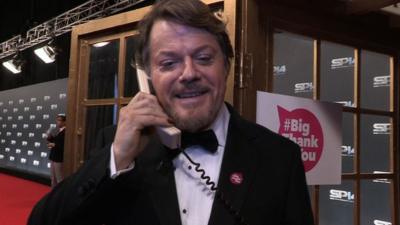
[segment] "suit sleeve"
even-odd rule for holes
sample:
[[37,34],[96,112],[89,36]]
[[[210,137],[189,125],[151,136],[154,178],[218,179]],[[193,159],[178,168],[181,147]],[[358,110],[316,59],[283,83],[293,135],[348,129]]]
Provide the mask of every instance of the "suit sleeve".
[[293,160],[291,171],[287,197],[286,202],[286,215],[284,224],[289,225],[313,225],[314,223],[311,205],[305,176],[303,163],[301,159],[300,150],[296,144],[296,149],[294,149]]
[[[32,211],[28,221],[28,225],[62,225],[73,224],[75,225],[102,224],[106,222],[108,216],[113,212],[111,206],[115,205],[118,200],[115,196],[118,192],[118,187],[129,177],[137,172],[133,171],[123,175],[114,180],[109,177],[109,163],[110,151],[103,148],[102,153],[86,162],[75,174],[67,178],[39,201]],[[110,150],[110,145],[106,147]]]
[[54,138],[53,139],[55,145],[53,149],[51,150],[59,151],[61,155],[62,153],[63,155],[64,149],[64,143],[65,137],[65,133],[63,133],[65,132],[61,133]]

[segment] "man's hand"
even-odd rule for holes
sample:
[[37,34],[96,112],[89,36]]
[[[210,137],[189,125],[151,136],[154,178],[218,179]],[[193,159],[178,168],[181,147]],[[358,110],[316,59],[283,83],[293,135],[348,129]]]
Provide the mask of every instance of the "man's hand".
[[50,150],[51,149],[55,147],[55,143],[51,143],[51,142],[47,144],[47,146]]
[[128,167],[131,162],[141,153],[148,142],[149,136],[142,130],[156,126],[171,126],[172,124],[168,122],[169,118],[159,104],[157,98],[153,95],[140,92],[129,102],[129,104],[121,109],[119,115],[119,119],[115,139],[114,137],[113,148],[117,171]]

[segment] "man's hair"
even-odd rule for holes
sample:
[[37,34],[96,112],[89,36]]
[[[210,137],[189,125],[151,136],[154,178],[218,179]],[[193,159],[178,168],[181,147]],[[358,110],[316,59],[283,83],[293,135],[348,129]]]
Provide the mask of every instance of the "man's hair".
[[233,56],[233,49],[226,30],[226,25],[212,13],[208,6],[199,0],[162,0],[155,4],[152,9],[139,23],[138,27],[139,33],[137,49],[135,57],[136,63],[142,68],[149,72],[150,63],[149,58],[150,53],[149,49],[150,41],[150,33],[155,22],[159,20],[165,20],[180,24],[205,30],[211,34],[214,35],[221,49],[224,56],[225,66],[228,72]]
[[66,115],[64,114],[57,114],[56,118],[60,118],[64,121],[66,121]]

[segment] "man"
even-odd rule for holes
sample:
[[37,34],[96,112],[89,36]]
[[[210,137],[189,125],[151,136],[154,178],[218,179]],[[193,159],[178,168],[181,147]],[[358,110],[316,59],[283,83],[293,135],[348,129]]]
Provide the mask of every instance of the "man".
[[[311,225],[313,220],[299,147],[288,140],[262,127],[244,120],[227,104],[223,103],[227,77],[233,52],[223,23],[214,17],[206,5],[197,0],[167,0],[157,3],[140,24],[139,51],[138,62],[150,76],[157,96],[139,92],[121,112],[113,144],[84,164],[76,174],[66,180],[37,204],[30,217],[29,225],[92,224],[122,225],[127,224],[157,224],[208,225],[247,224],[251,225],[272,224]],[[167,149],[153,135],[154,126],[175,126],[183,132],[183,138],[192,136],[192,142],[201,139],[214,140],[214,146],[201,143],[182,143],[182,151]],[[197,133],[208,134],[207,138],[198,138]]]
[[56,130],[55,134],[48,133],[48,143],[47,145],[50,150],[49,158],[50,160],[51,184],[53,188],[64,179],[63,170],[64,147],[65,131],[66,122],[66,118],[65,114],[58,114],[56,117]]

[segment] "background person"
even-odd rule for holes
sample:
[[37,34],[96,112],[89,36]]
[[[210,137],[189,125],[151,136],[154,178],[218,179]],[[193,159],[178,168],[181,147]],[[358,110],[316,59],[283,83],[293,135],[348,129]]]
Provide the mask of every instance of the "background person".
[[58,114],[56,117],[56,128],[54,133],[52,132],[48,134],[48,143],[47,145],[50,150],[49,159],[50,159],[51,185],[53,188],[64,179],[63,170],[64,147],[65,132],[66,124],[66,116],[63,114]]

